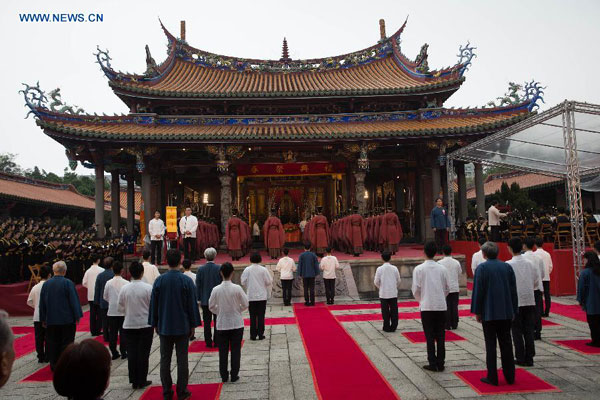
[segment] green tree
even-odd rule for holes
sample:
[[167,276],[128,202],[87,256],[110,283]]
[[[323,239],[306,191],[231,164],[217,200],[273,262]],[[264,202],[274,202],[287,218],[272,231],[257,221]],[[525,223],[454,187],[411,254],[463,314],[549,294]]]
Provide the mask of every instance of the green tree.
[[525,189],[521,189],[519,185],[514,181],[509,188],[508,183],[503,182],[499,191],[496,191],[489,199],[490,203],[495,200],[499,200],[500,204],[510,206],[512,211],[517,211],[521,213],[525,213],[529,212],[537,207],[537,204],[529,198],[528,191]]
[[20,166],[15,162],[16,155],[11,153],[0,153],[0,171],[6,173],[18,174],[22,174],[22,170]]

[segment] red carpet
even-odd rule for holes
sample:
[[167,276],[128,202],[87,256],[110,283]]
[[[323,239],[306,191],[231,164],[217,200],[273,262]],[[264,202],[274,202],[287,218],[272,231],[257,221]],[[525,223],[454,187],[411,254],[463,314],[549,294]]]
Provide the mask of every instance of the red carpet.
[[582,340],[558,340],[553,342],[558,344],[569,348],[584,354],[589,354],[600,355],[600,348],[588,346],[584,344],[590,342],[590,339],[584,339]]
[[471,291],[473,290],[473,282],[471,281],[467,281],[467,289]]
[[[425,335],[423,331],[419,331],[417,332],[402,332],[402,335],[406,337],[410,342],[415,343],[426,343]],[[451,331],[446,331],[445,336],[445,342],[459,341],[467,340],[466,339]]]
[[78,332],[89,332],[90,330],[90,313],[91,312],[87,311],[83,313],[83,317],[82,317],[77,325],[76,330]]
[[[326,306],[331,310],[343,310],[366,309],[380,309],[380,303],[361,303],[359,304],[344,304],[332,305]],[[416,301],[398,301],[398,308],[409,308],[418,307],[419,303]],[[459,299],[459,305],[471,305],[471,299]]]
[[[265,325],[292,325],[296,324],[296,318],[292,317],[280,317],[278,318],[265,318]],[[250,326],[250,322],[249,318],[244,320],[244,325],[246,326]]]
[[[382,315],[379,313],[371,313],[367,314],[357,314],[339,315],[335,315],[338,321],[343,322],[367,321],[382,320]],[[420,311],[413,312],[399,313],[399,320],[416,319],[420,319]],[[459,310],[459,316],[464,317],[470,317],[474,315],[468,310]]]
[[22,380],[19,382],[47,382],[52,381],[53,377],[53,374],[50,368],[50,365],[46,365],[46,366],[42,368],[30,375],[26,377]]
[[34,333],[34,327],[32,326],[16,326],[11,328],[13,333],[13,334],[18,335],[25,334]]
[[501,369],[498,370],[499,385],[495,386],[486,384],[480,381],[480,378],[487,376],[487,370],[473,371],[459,371],[454,373],[476,392],[483,395],[518,393],[549,392],[562,392],[558,388],[546,382],[524,369],[516,368],[515,383],[509,386],[504,379]]
[[586,314],[579,305],[567,305],[559,303],[552,302],[551,307],[551,312],[560,315],[583,322],[587,322]]
[[[105,341],[103,335],[100,335],[94,338],[93,339],[101,343],[106,346],[110,345],[109,344],[109,343]],[[120,337],[118,337],[117,340],[117,345],[120,345]]]
[[557,326],[561,326],[561,325],[557,323],[546,319],[542,319],[542,326],[547,327]]
[[30,333],[15,339],[14,342],[15,358],[17,359],[26,355],[34,351],[35,349],[35,337],[33,333]]
[[[213,399],[218,399],[220,395],[222,384],[220,383],[212,383],[208,384],[192,384],[188,385],[188,389],[192,394],[191,399],[204,399],[208,400]],[[152,386],[144,392],[140,398],[140,400],[155,400],[153,399],[161,400],[163,399],[162,392],[162,386]],[[173,391],[175,392],[177,386],[173,385]],[[173,400],[177,400],[177,396],[175,393]]]
[[[218,347],[212,347],[210,348],[206,346],[206,342],[202,340],[196,340],[192,342],[191,342],[189,346],[188,351],[190,353],[216,352],[218,352],[219,351]],[[242,340],[242,349],[244,344],[244,340]]]
[[338,322],[327,308],[321,305],[307,308],[295,305],[294,309],[308,360],[310,364],[318,399],[379,399],[398,399],[400,398],[353,339]]

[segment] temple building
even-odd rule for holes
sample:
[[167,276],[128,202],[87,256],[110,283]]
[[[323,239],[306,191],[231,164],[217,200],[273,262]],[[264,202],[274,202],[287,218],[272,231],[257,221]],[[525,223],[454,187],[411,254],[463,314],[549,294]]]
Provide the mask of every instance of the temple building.
[[[445,154],[531,116],[541,95],[539,85],[526,85],[524,96],[513,92],[495,103],[479,108],[444,108],[445,101],[465,83],[465,73],[472,62],[474,46],[460,46],[457,64],[437,70],[429,69],[427,43],[413,61],[402,52],[402,36],[406,22],[391,37],[386,35],[384,20],[380,20],[380,39],[371,47],[344,55],[315,59],[291,60],[285,38],[280,60],[246,59],[215,54],[193,47],[186,42],[184,20],[178,39],[161,24],[169,46],[165,61],[157,64],[146,45],[146,72],[137,75],[114,70],[108,51],[98,50],[96,57],[112,91],[129,107],[129,114],[120,116],[92,115],[62,102],[58,89],[46,95],[38,86],[26,86],[22,94],[42,131],[63,145],[72,167],[79,162],[95,171],[101,193],[104,172],[112,173],[114,210],[118,210],[119,176],[128,182],[129,224],[133,224],[134,182],[140,182],[146,216],[169,205],[192,208],[225,224],[234,208],[251,221],[264,221],[272,207],[277,209],[283,223],[297,223],[321,205],[329,220],[356,205],[363,214],[390,206],[399,214],[405,237],[419,242],[430,235],[428,216],[436,198],[446,193]],[[467,202],[464,164],[455,164],[459,193],[459,218],[466,218]],[[484,200],[482,165],[475,165],[478,204]],[[96,223],[103,225],[103,197],[96,196]],[[119,214],[114,213],[111,223],[119,224]]]

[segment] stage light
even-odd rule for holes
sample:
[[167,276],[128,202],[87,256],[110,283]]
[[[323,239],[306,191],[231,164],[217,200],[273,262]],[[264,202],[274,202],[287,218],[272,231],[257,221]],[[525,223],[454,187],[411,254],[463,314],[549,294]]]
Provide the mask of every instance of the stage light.
[[186,150],[186,148],[181,149],[185,152]]
[[180,181],[177,183],[180,185],[183,183]]

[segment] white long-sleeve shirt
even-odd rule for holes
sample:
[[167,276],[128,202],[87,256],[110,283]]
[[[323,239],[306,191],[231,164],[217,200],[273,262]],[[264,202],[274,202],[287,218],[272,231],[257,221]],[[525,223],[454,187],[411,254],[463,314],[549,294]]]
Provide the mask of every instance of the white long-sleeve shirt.
[[[184,216],[180,219],[179,224],[180,231],[184,238],[189,237],[196,238],[196,233],[198,226],[198,221],[196,217],[192,215],[188,216]],[[187,230],[191,233],[186,234]]]
[[245,268],[241,277],[241,283],[246,289],[249,302],[250,301],[262,301],[267,300],[270,294],[270,288],[272,284],[272,278],[268,270],[263,266],[256,264],[252,264]]
[[33,321],[38,322],[40,321],[39,314],[39,304],[41,291],[42,287],[46,280],[42,280],[33,287],[30,292],[27,301],[27,305],[32,308],[34,308]]
[[125,315],[123,326],[124,329],[138,329],[150,327],[148,323],[149,309],[152,290],[152,286],[140,280],[131,279],[133,280],[122,287],[118,297],[118,312]]
[[116,275],[107,282],[104,291],[103,295],[103,299],[109,303],[108,311],[107,312],[107,316],[124,316],[124,313],[119,311],[118,306],[118,302],[119,296],[121,289],[130,282],[124,279],[120,275]]
[[296,265],[293,259],[288,256],[285,256],[279,259],[277,264],[276,269],[280,274],[280,280],[289,280],[293,279],[293,273],[297,270]]
[[460,262],[450,256],[447,256],[438,261],[438,262],[446,268],[448,276],[448,281],[449,293],[458,293],[460,288],[459,287],[459,282],[462,272],[462,268]]
[[535,290],[540,290],[542,293],[544,290],[542,280],[544,276],[545,272],[544,262],[543,262],[542,258],[535,254],[530,250],[528,250],[522,255],[526,258],[532,263],[539,275],[539,283]]
[[374,284],[379,290],[379,298],[382,299],[398,298],[398,290],[401,280],[399,272],[397,267],[387,262],[377,268],[374,280]]
[[518,299],[518,307],[529,306],[535,306],[535,299],[534,292],[539,284],[540,278],[539,273],[529,259],[526,258],[522,255],[516,255],[510,260],[506,262],[511,265],[515,274]]
[[209,301],[209,309],[213,314],[217,315],[216,330],[229,330],[243,328],[244,324],[242,312],[247,309],[249,305],[249,301],[247,296],[239,285],[234,284],[230,281],[225,280],[221,283],[213,288]]
[[432,260],[426,260],[425,262],[417,266],[413,271],[412,293],[417,301],[419,301],[419,307],[420,311],[447,311],[446,298],[449,292],[447,273],[445,267],[438,263]]
[[155,280],[160,276],[160,273],[157,267],[149,262],[145,261],[142,264],[144,268],[144,272],[141,280],[151,285],[153,285]]
[[149,233],[151,240],[163,240],[163,238],[165,231],[165,225],[163,221],[159,218],[159,219],[154,218],[149,221],[148,228]]
[[336,269],[341,269],[337,257],[329,255],[322,258],[320,264],[320,268],[323,272],[323,279],[336,279]]
[[543,261],[545,270],[544,271],[543,281],[550,281],[550,274],[552,273],[553,269],[553,264],[551,255],[545,250],[541,248],[538,247],[533,253],[534,255],[538,255]]
[[96,264],[92,264],[92,265],[84,274],[82,282],[82,286],[87,287],[87,296],[88,302],[93,302],[94,299],[96,279],[99,274],[105,270]]
[[492,205],[488,210],[488,225],[491,226],[499,226],[500,224],[500,218],[502,217],[506,217],[506,213],[501,213],[496,207]]
[[473,254],[472,256],[471,265],[471,269],[474,277],[475,271],[479,264],[485,262],[482,251],[480,249],[479,251]]
[[193,281],[195,285],[196,279],[196,274],[191,271],[188,270],[183,273],[186,277],[187,276],[193,280]]

